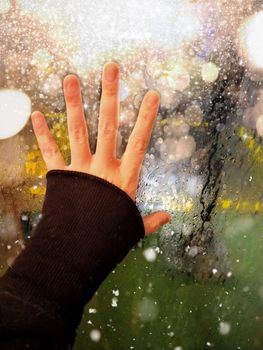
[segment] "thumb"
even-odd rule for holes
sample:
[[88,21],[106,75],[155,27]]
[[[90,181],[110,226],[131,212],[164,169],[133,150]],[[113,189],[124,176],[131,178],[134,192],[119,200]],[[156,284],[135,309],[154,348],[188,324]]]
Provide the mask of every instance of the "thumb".
[[162,226],[168,223],[171,219],[171,215],[167,212],[162,211],[158,211],[144,217],[143,218],[144,225],[146,236],[152,233],[153,233]]

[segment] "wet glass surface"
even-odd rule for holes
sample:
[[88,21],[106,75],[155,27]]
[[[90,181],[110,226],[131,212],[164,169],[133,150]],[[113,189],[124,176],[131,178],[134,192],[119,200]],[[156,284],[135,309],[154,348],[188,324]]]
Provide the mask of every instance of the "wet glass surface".
[[1,264],[3,272],[25,245],[39,219],[45,191],[45,167],[28,117],[31,110],[40,110],[44,112],[51,130],[66,160],[70,161],[64,100],[61,81],[67,73],[77,73],[81,79],[84,105],[93,150],[95,149],[99,107],[101,70],[104,63],[112,59],[119,63],[121,71],[121,106],[118,156],[124,152],[128,137],[134,125],[142,98],[148,89],[157,89],[161,95],[161,104],[154,132],[143,166],[137,200],[140,210],[145,214],[154,210],[168,210],[174,215],[171,224],[140,244],[107,279],[86,309],[79,331],[75,349],[167,349],[180,350],[203,349],[261,349],[263,342],[263,145],[263,46],[263,14],[261,1],[243,0],[230,3],[225,1],[131,1],[124,6],[117,1],[55,1],[5,1],[0,1],[0,121],[5,127],[0,133],[0,192]]

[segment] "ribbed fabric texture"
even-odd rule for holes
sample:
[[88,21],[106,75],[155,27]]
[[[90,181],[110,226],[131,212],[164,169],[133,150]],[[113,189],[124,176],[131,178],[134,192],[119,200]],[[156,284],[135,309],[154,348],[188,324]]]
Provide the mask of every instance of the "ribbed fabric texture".
[[[42,217],[27,247],[16,260],[14,264],[0,281],[0,349],[25,349],[24,344],[32,344],[26,349],[68,349],[67,344],[73,344],[76,328],[80,322],[84,306],[91,298],[101,283],[106,277],[126,255],[129,251],[145,234],[141,215],[132,199],[123,191],[114,185],[98,177],[81,172],[61,170],[52,170],[47,173],[47,189],[42,212]],[[12,348],[12,338],[16,345]],[[42,346],[44,340],[46,344]]]

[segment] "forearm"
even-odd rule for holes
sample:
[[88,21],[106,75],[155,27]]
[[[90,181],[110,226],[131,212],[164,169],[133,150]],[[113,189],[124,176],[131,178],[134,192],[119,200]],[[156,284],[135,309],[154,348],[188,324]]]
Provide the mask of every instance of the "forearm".
[[[142,218],[132,199],[124,192],[115,186],[102,179],[81,172],[58,170],[52,170],[47,175],[47,191],[43,207],[43,215],[28,246],[17,259],[15,263],[0,282],[0,339],[15,337],[23,330],[23,338],[30,334],[32,338],[37,334],[44,338],[48,335],[54,338],[53,344],[57,343],[64,347],[63,341],[66,335],[69,343],[73,341],[76,328],[80,321],[84,305],[89,301],[101,283],[130,250],[144,235],[144,228]],[[27,316],[30,320],[24,328],[23,321]],[[1,306],[8,303],[15,309]],[[52,334],[57,323],[56,333]],[[16,321],[16,312],[19,316]],[[18,313],[26,313],[22,316]],[[31,308],[30,313],[26,312]]]

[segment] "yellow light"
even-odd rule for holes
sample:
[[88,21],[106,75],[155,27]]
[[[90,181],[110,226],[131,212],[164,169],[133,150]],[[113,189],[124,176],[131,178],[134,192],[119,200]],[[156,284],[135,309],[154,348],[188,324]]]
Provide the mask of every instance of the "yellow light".
[[222,208],[225,209],[229,209],[233,203],[233,201],[231,200],[222,200]]
[[219,68],[214,63],[210,62],[208,63],[207,63],[202,66],[201,73],[203,80],[208,83],[212,83],[216,81],[218,77],[219,73]]

